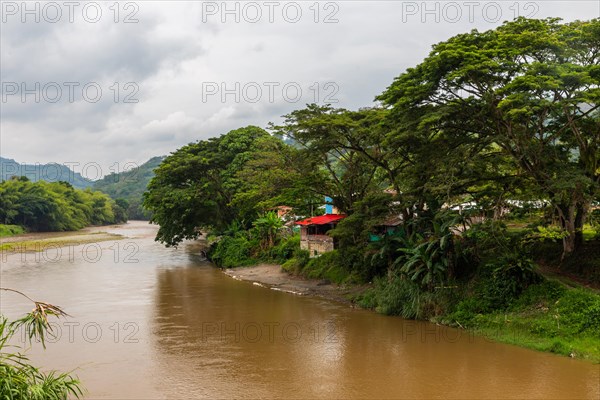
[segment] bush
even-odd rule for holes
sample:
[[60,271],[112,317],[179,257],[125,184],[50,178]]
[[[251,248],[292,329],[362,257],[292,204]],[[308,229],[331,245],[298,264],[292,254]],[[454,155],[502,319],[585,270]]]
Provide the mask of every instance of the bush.
[[376,278],[375,283],[374,294],[370,294],[366,297],[360,300],[363,304],[371,306],[370,308],[375,308],[377,312],[387,315],[398,315],[408,319],[421,319],[426,320],[443,315],[452,302],[449,295],[441,291],[431,292],[425,291],[416,283],[402,276],[397,276],[390,279],[382,278]]
[[581,289],[568,290],[556,303],[557,307],[556,311],[559,319],[560,328],[564,333],[573,335],[588,334],[600,338],[600,296],[591,293]]
[[299,274],[302,270],[308,263],[310,259],[310,255],[307,250],[303,250],[297,249],[295,252],[293,257],[282,264],[282,269],[287,272],[295,274]]
[[23,227],[16,225],[8,225],[0,224],[0,237],[8,237],[20,234],[25,233],[25,229]]
[[531,308],[531,306],[547,308],[552,307],[559,298],[565,293],[566,289],[562,284],[556,281],[547,280],[539,284],[529,286],[514,303],[512,308],[515,310],[522,310]]
[[235,237],[225,236],[212,246],[208,256],[216,265],[222,268],[229,268],[250,265],[256,263],[256,259],[252,257],[252,251],[256,246],[257,244],[250,240],[244,235],[238,235]]
[[300,235],[295,235],[285,238],[281,239],[278,244],[271,248],[260,256],[266,261],[272,261],[278,263],[284,263],[288,260],[295,256],[296,252],[300,251]]
[[338,249],[323,254],[318,257],[310,259],[306,266],[303,268],[302,273],[309,278],[314,279],[326,279],[335,283],[343,283],[351,280],[351,273],[344,267],[343,260]]
[[370,288],[356,296],[352,301],[362,308],[371,310],[376,308],[377,304],[377,293],[374,288]]
[[444,318],[444,320],[451,325],[458,325],[464,327],[464,328],[473,326],[473,322],[476,316],[482,312],[482,304],[477,298],[473,297],[469,297],[459,302],[456,306],[455,310]]

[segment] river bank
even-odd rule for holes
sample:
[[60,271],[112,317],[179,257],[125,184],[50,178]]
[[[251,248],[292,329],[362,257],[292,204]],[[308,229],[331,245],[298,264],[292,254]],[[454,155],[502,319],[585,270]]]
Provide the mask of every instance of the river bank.
[[352,299],[361,293],[369,287],[368,285],[348,285],[331,283],[330,281],[321,279],[310,279],[297,275],[293,275],[282,270],[281,266],[276,264],[260,264],[256,266],[224,269],[223,272],[234,279],[251,282],[256,285],[262,286],[273,290],[286,292],[297,295],[321,297],[341,303],[353,305]]
[[[573,331],[587,324],[589,319],[595,317],[582,313],[589,306],[588,302],[599,302],[600,298],[594,289],[578,288],[568,288],[558,281],[549,280],[544,283],[535,285],[510,308],[502,312],[478,313],[468,317],[469,324],[459,322],[469,310],[461,310],[431,319],[433,323],[461,329],[497,342],[514,345],[525,348],[600,363],[600,341],[584,329],[585,335],[581,335]],[[223,269],[225,274],[235,279],[249,282],[269,289],[291,293],[297,295],[319,297],[346,304],[352,307],[369,309],[375,311],[375,307],[364,307],[364,298],[371,296],[377,290],[373,284],[337,284],[321,279],[312,279],[286,272],[278,264],[259,264],[255,266]]]
[[34,252],[41,252],[54,249],[71,246],[77,246],[86,244],[125,239],[126,237],[120,234],[106,232],[109,229],[113,229],[120,225],[109,225],[107,226],[94,226],[84,228],[78,231],[56,232],[30,233],[25,233],[0,239],[0,251],[3,255]]

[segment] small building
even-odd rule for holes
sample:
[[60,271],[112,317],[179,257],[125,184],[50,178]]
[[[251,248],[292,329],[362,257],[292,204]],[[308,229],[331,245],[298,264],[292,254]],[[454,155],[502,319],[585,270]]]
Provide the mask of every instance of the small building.
[[309,251],[311,257],[314,257],[326,252],[333,250],[335,246],[334,238],[328,235],[328,231],[334,228],[340,220],[344,219],[346,216],[342,214],[327,214],[320,216],[312,217],[296,222],[301,228],[300,232],[301,236],[300,244],[300,248]]
[[373,232],[371,232],[369,240],[371,242],[376,242],[382,240],[386,236],[395,234],[401,228],[399,228],[402,224],[403,220],[401,215],[391,215],[380,223],[374,226]]

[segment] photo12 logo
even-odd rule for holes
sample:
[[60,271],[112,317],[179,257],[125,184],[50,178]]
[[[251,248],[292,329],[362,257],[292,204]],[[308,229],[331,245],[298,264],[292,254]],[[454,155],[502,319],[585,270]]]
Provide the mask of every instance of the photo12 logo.
[[339,23],[338,15],[340,7],[338,2],[296,2],[290,1],[286,2],[272,1],[259,2],[251,1],[225,1],[215,2],[201,2],[202,23],[212,22],[229,23],[255,23],[266,22],[271,23],[282,22],[294,24],[303,21],[310,21],[314,23],[319,23],[332,24]]
[[293,321],[283,322],[274,321],[260,322],[216,321],[206,321],[202,323],[201,336],[203,342],[210,341],[227,341],[237,343],[245,342],[248,343],[255,343],[260,342],[273,344],[278,341],[286,343],[296,343],[300,341],[304,341],[312,343],[339,343],[338,326],[335,320],[328,320],[321,322],[316,322],[308,324]]
[[410,1],[401,3],[402,22],[418,21],[424,23],[438,23],[442,22],[451,23],[467,22],[472,23],[481,20],[490,23],[497,23],[509,19],[514,19],[519,17],[534,18],[538,13],[540,8],[538,3],[529,1],[502,1],[498,2],[492,1],[483,2],[473,1],[465,1],[461,2],[449,1]]
[[139,91],[139,85],[135,82],[124,82],[126,83],[114,82],[104,86],[96,82],[23,82],[3,81],[1,84],[2,103],[16,102],[27,103],[31,102],[38,103],[57,103],[64,102],[73,103],[83,101],[89,103],[97,103],[101,100],[103,96],[108,94],[114,103],[138,103],[139,99],[136,97]]
[[139,172],[139,165],[134,162],[126,162],[122,164],[117,162],[104,169],[98,162],[88,162],[84,163],[76,162],[52,163],[42,164],[38,162],[31,164],[10,162],[0,164],[0,171],[2,176],[10,178],[14,176],[18,177],[23,176],[32,181],[43,180],[53,182],[63,181],[71,183],[75,181],[77,177],[76,174],[89,181],[94,181],[102,178],[108,176],[112,182],[116,183],[121,181],[128,182],[136,182],[140,179]]
[[116,23],[122,23],[131,24],[139,22],[138,16],[139,6],[137,2],[83,2],[73,1],[57,2],[23,1],[19,2],[11,1],[2,1],[0,4],[1,22],[5,24],[10,23],[59,23],[63,22],[74,23],[81,22],[94,24],[106,20]]
[[[97,343],[101,341],[107,341],[111,343],[115,343],[136,344],[140,342],[139,336],[140,328],[138,323],[132,322],[123,322],[117,321],[108,325],[107,323],[68,321],[48,321],[49,329],[45,337],[46,343],[56,343],[60,341],[64,341],[71,343],[82,341],[86,343]],[[18,337],[22,343],[28,344],[30,340],[30,330],[25,326],[20,326],[17,332]],[[40,339],[32,339],[39,343]]]
[[335,82],[314,82],[308,85],[303,85],[297,82],[202,82],[202,102],[206,103],[210,101],[215,101],[223,103],[232,102],[239,103],[243,102],[248,103],[257,103],[263,101],[270,103],[282,101],[289,103],[298,103],[298,102],[331,104],[339,102],[337,95],[339,91],[339,85]]
[[31,262],[57,263],[62,262],[72,263],[81,258],[84,262],[91,263],[97,263],[104,257],[110,257],[115,264],[135,264],[139,263],[138,255],[139,253],[139,245],[135,242],[124,242],[117,241],[113,242],[101,242],[81,243],[76,242],[68,243],[47,243],[41,242],[6,244],[0,250],[0,259],[4,262],[8,262],[8,256],[20,254],[20,262],[24,263]]

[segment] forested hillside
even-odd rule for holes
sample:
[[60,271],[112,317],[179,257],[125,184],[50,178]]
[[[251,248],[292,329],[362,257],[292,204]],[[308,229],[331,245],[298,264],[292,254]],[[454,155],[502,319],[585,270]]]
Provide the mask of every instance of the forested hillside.
[[35,182],[42,180],[49,182],[57,182],[62,181],[67,182],[77,189],[83,189],[93,186],[93,181],[85,178],[78,172],[73,171],[65,164],[52,163],[44,164],[30,164],[20,163],[14,160],[0,157],[0,181],[8,180],[14,176],[18,177],[23,176],[27,177],[30,181]]
[[149,182],[154,175],[153,171],[165,157],[159,156],[152,158],[145,163],[136,168],[120,173],[112,173],[97,181],[93,184],[93,189],[101,191],[107,194],[114,199],[122,199],[126,200],[128,204],[127,213],[129,219],[140,219],[144,220],[149,219],[150,214],[142,208],[143,194]]

